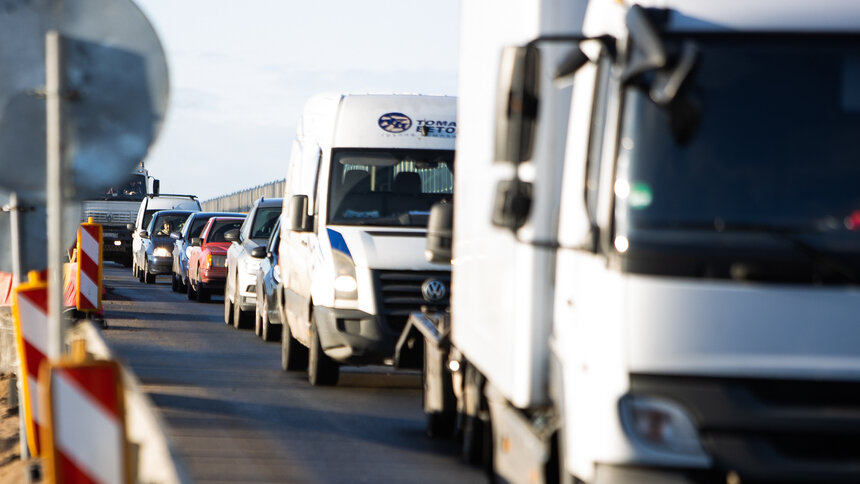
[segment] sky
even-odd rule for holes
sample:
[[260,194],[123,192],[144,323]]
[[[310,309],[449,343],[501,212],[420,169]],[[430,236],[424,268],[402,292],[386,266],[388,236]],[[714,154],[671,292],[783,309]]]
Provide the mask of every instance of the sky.
[[154,26],[167,56],[170,80],[170,98],[165,122],[144,163],[152,176],[161,180],[161,192],[196,194],[202,201],[284,178],[298,119],[306,99],[319,92],[389,93],[393,92],[456,95],[459,0],[312,0],[135,0]]

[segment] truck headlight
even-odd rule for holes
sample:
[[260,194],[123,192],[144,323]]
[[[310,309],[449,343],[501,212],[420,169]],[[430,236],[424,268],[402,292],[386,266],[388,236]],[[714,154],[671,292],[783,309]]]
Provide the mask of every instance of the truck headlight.
[[156,257],[169,257],[172,255],[170,251],[167,248],[163,247],[158,247],[154,249],[153,254]]
[[621,399],[619,404],[622,423],[627,433],[642,444],[657,450],[691,456],[705,456],[705,452],[702,447],[698,431],[685,409],[676,403],[662,398],[627,395]]
[[332,250],[335,273],[334,285],[335,293],[335,299],[339,299],[343,300],[350,299],[357,299],[357,284],[354,264],[352,259],[349,255],[337,250]]

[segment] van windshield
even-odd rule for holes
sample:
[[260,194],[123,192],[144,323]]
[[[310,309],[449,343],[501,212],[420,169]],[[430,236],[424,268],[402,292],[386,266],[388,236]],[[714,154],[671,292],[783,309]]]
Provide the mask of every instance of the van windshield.
[[425,227],[431,206],[443,200],[453,201],[453,172],[454,150],[378,149],[341,149],[333,151],[329,187],[328,212],[328,223],[343,225],[363,225]]

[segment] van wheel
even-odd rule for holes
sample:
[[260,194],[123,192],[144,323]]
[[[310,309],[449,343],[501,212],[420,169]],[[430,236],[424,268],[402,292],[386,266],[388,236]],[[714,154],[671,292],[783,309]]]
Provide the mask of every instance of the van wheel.
[[281,358],[281,366],[284,371],[294,371],[305,370],[308,365],[308,350],[293,337],[288,324],[283,321],[281,344],[282,353]]
[[[233,317],[233,305],[229,297],[227,291],[227,287],[225,283],[224,300],[224,320],[225,324],[231,325]],[[190,285],[190,279],[189,282]]]
[[322,350],[317,327],[315,320],[311,326],[311,344],[309,349],[308,366],[308,379],[312,386],[331,386],[337,383],[339,376],[339,364],[327,356]]

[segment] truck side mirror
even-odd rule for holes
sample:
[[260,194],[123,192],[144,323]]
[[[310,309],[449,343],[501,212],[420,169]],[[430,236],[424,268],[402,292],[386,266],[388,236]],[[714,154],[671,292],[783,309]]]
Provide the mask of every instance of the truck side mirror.
[[126,228],[131,231],[134,231],[136,227],[134,224],[128,223],[127,225],[126,223]]
[[256,247],[250,251],[250,256],[257,259],[261,259],[266,257],[267,252],[267,248],[261,245]]
[[159,195],[160,191],[160,180],[158,179],[153,179],[152,194],[156,196]]
[[495,196],[492,220],[493,225],[500,227],[507,228],[512,231],[516,231],[525,225],[529,215],[532,201],[532,184],[518,179],[512,180],[503,180],[498,183]]
[[291,200],[290,209],[290,225],[289,227],[291,231],[302,232],[311,232],[313,225],[313,216],[308,214],[308,195],[294,195]]
[[226,241],[231,242],[238,241],[239,239],[239,229],[232,229],[230,230],[229,230],[224,233],[224,237]]
[[425,253],[425,257],[429,262],[450,264],[452,257],[453,223],[453,204],[444,202],[432,205],[428,220],[427,239]]
[[530,45],[523,47],[507,47],[503,50],[497,87],[495,119],[495,153],[494,160],[511,162],[517,164],[530,159],[534,141],[536,121],[538,116],[539,84],[539,52],[537,47]]

